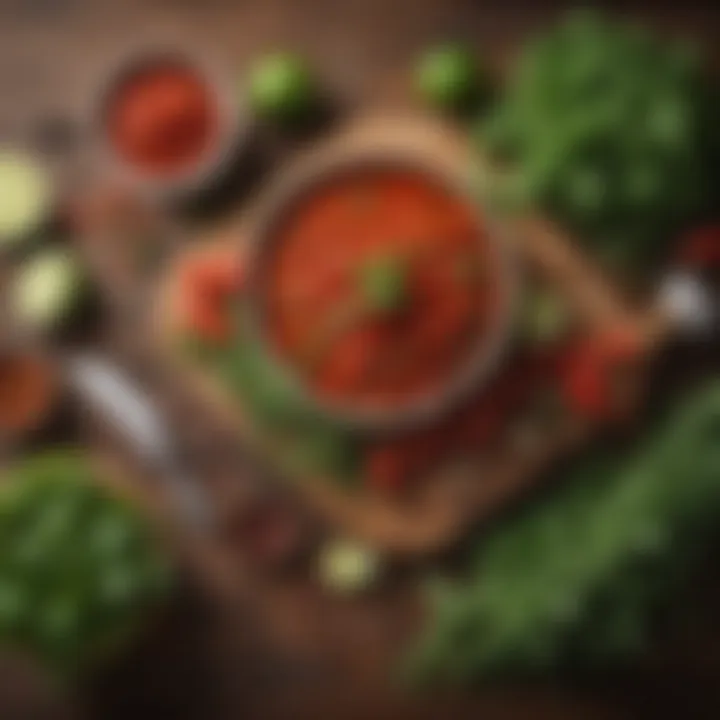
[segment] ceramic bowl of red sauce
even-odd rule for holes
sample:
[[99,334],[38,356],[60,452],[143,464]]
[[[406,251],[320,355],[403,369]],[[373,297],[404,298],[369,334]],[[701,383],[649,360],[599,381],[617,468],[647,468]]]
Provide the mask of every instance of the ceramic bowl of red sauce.
[[335,162],[295,183],[291,182],[266,206],[258,226],[248,271],[251,323],[271,358],[285,368],[290,379],[317,410],[339,422],[369,432],[400,430],[426,423],[460,404],[465,396],[491,376],[508,341],[515,296],[515,268],[507,248],[459,179],[413,157],[383,155]]
[[105,156],[122,177],[134,185],[161,194],[185,194],[200,190],[215,180],[232,161],[238,152],[242,129],[238,111],[229,91],[218,72],[180,52],[170,50],[141,53],[121,62],[116,70],[110,73],[110,80],[101,96],[99,119],[99,133]]

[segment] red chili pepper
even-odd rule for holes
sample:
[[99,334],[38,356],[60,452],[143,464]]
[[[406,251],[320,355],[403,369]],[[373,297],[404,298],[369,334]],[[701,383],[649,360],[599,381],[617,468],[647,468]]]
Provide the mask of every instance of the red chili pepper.
[[643,348],[641,340],[635,332],[627,328],[618,328],[582,339],[568,350],[560,366],[561,385],[566,400],[572,409],[581,415],[594,420],[608,420],[617,416],[618,408],[616,393],[616,383],[618,374],[638,361],[642,356]]
[[605,367],[599,362],[594,350],[587,348],[577,348],[570,354],[563,379],[563,390],[569,405],[575,411],[582,415],[594,418],[604,416],[607,410],[608,392],[605,375]]

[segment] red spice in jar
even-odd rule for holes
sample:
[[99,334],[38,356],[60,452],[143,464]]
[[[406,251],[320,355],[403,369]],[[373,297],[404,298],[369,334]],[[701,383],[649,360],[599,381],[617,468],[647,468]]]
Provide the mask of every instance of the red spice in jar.
[[4,353],[0,354],[0,437],[25,433],[36,429],[42,424],[49,414],[56,398],[56,379],[54,373],[46,361],[32,355]]
[[119,155],[126,161],[147,172],[157,175],[168,175],[192,169],[208,149],[217,128],[217,107],[208,85],[195,70],[179,63],[162,63],[134,72],[120,84],[110,101],[107,118],[110,139]]

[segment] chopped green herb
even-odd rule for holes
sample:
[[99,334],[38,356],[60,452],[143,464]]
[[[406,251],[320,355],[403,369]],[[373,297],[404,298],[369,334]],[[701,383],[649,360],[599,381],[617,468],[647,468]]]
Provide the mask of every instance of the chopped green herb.
[[499,103],[481,123],[477,144],[500,165],[509,164],[514,168],[509,180],[506,171],[489,179],[499,187],[485,187],[484,195],[506,208],[524,210],[528,202],[564,223],[599,255],[631,267],[655,258],[677,231],[711,209],[718,201],[717,171],[720,146],[717,140],[718,104],[717,93],[687,49],[626,23],[610,21],[594,11],[575,12],[522,50]]
[[170,568],[169,561],[156,541],[146,519],[133,507],[96,483],[90,466],[78,454],[56,451],[25,460],[12,468],[0,494],[0,641],[30,651],[58,673],[69,674],[81,671],[139,626],[148,612],[167,595],[170,581],[169,573],[161,583],[146,573],[149,566]]
[[364,307],[371,313],[388,314],[396,313],[404,308],[408,300],[408,269],[404,260],[395,256],[388,255],[370,260],[360,269],[360,290]]
[[686,584],[720,511],[720,385],[716,381],[695,394],[666,418],[662,426],[649,435],[641,449],[630,455],[623,451],[594,453],[569,470],[555,491],[497,529],[478,548],[468,579],[455,583],[442,583],[432,596],[434,614],[410,661],[415,678],[470,681],[490,672],[547,671],[564,664],[618,663],[634,657],[651,640],[652,620],[667,609],[673,596]]
[[220,382],[238,397],[244,409],[268,438],[283,444],[283,458],[289,458],[293,468],[323,473],[342,481],[355,479],[360,465],[360,445],[355,435],[320,416],[310,408],[287,375],[281,371],[258,345],[249,338],[236,337],[230,345],[219,348],[197,345],[192,349],[195,359],[217,375]]

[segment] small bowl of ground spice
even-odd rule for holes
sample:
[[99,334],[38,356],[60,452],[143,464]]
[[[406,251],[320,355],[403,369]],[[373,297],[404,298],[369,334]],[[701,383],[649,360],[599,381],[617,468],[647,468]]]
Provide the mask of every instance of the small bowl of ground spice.
[[119,64],[102,96],[99,115],[101,144],[113,168],[120,171],[121,176],[133,185],[160,195],[181,196],[202,190],[219,178],[237,156],[242,130],[238,109],[229,90],[212,69],[178,51],[157,50],[138,54]]
[[38,350],[4,347],[0,351],[0,438],[13,441],[39,430],[47,424],[58,403],[61,386],[58,375],[51,361]]

